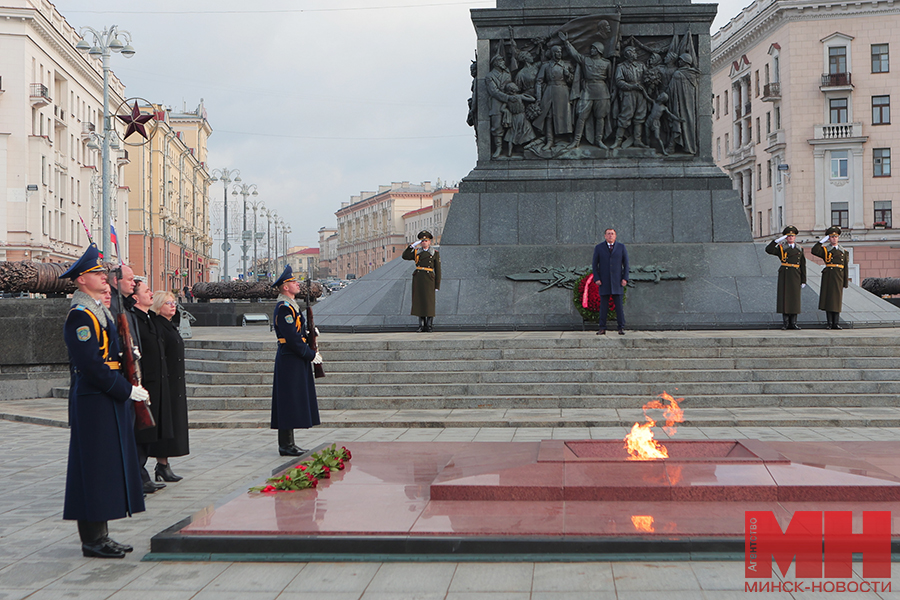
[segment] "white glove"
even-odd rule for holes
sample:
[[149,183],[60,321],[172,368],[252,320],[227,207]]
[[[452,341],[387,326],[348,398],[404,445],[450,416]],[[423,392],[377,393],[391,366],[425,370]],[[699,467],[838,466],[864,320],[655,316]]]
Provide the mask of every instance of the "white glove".
[[323,359],[320,353],[317,351],[315,356],[313,360],[312,361],[313,364],[318,365],[323,363]]
[[149,400],[149,392],[142,387],[137,386],[133,386],[129,399],[130,399],[136,402],[144,402]]
[[783,235],[775,240],[775,243],[778,244],[786,240],[787,236],[788,235]]
[[826,240],[827,242],[829,238],[830,237],[826,235],[820,240],[819,241],[820,244],[825,244]]
[[807,284],[806,283],[802,283],[801,285],[801,289],[805,288]]
[[409,247],[413,248],[417,248],[422,242],[422,240],[419,240],[415,242]]

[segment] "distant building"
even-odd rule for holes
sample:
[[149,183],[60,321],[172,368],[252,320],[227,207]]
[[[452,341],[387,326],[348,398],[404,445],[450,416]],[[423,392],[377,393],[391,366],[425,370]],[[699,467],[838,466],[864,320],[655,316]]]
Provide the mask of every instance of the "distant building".
[[291,266],[294,273],[298,278],[303,279],[309,277],[313,279],[318,279],[318,265],[320,252],[319,248],[313,248],[302,246],[296,246],[288,249],[285,259],[287,264]]
[[[74,47],[82,38],[50,2],[33,2],[26,0],[6,0],[0,8],[0,184],[0,260],[32,260],[40,262],[68,262],[80,257],[89,241],[81,223],[82,218],[97,243],[102,249],[101,218],[101,151],[89,147],[92,134],[103,134],[103,76],[101,59],[82,54]],[[110,220],[119,235],[120,250],[128,262],[128,190],[122,186],[122,169],[129,159],[124,147],[110,152],[113,180],[111,192]],[[124,99],[124,84],[111,73],[109,105],[114,112]],[[114,65],[125,59],[119,56],[113,60]]]
[[889,0],[835,5],[807,0],[756,1],[712,36],[713,152],[717,164],[730,175],[741,198],[754,238],[764,240],[780,235],[784,225],[797,225],[808,248],[830,225],[840,225],[845,231],[840,242],[851,250],[851,278],[858,283],[865,277],[900,276],[900,234],[892,226],[894,186],[891,169],[891,150],[900,147],[900,128],[891,122],[891,100],[900,98],[900,85],[892,52],[900,47],[900,7]]
[[319,277],[324,278],[332,276],[336,276],[335,271],[339,236],[336,229],[323,227],[318,231],[319,237]]
[[418,185],[407,182],[396,182],[389,185],[379,186],[378,192],[363,192],[358,196],[354,196],[335,213],[337,218],[338,241],[334,267],[330,269],[333,275],[343,278],[350,276],[360,277],[401,255],[407,244],[403,215],[411,211],[432,206],[434,192],[431,182],[424,182]]
[[131,262],[136,274],[148,276],[151,289],[178,290],[198,282],[211,280],[210,256],[213,242],[210,232],[209,170],[206,163],[208,137],[212,132],[202,103],[193,111],[177,112],[157,104],[152,107],[159,127],[149,143],[130,149],[131,162],[125,169],[125,182],[131,191],[129,239]]
[[404,228],[407,244],[416,241],[418,233],[426,229],[434,235],[435,244],[440,245],[444,226],[453,195],[458,192],[458,188],[443,188],[435,191],[432,197],[432,205],[403,214]]

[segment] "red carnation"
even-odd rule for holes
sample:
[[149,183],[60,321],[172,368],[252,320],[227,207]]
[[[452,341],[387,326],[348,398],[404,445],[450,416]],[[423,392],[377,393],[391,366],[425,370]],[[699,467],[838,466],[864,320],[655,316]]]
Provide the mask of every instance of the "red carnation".
[[350,460],[352,457],[351,453],[346,447],[342,447],[343,452],[346,460]]
[[277,491],[275,487],[271,485],[268,485],[264,488],[263,488],[262,492],[273,492]]

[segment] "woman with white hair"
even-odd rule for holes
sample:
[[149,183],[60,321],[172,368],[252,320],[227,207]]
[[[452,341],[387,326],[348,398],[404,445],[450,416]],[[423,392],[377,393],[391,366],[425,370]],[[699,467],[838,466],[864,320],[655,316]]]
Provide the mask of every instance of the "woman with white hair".
[[185,375],[184,344],[176,326],[171,322],[177,310],[177,303],[174,293],[167,291],[157,291],[153,294],[152,315],[159,335],[163,342],[168,376],[169,401],[174,437],[161,439],[150,445],[149,455],[156,458],[155,476],[157,481],[175,482],[183,478],[174,473],[168,461],[170,457],[186,456],[189,452],[188,418]]

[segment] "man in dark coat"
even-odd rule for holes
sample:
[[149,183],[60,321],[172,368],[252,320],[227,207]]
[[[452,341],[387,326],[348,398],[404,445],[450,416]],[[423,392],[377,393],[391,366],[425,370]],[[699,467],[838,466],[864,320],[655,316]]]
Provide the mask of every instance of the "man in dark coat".
[[598,286],[601,300],[600,306],[599,325],[598,335],[604,335],[606,331],[606,325],[609,302],[612,297],[616,310],[618,333],[624,335],[625,320],[624,315],[623,301],[624,289],[627,285],[629,274],[629,261],[627,251],[624,245],[616,242],[617,235],[615,229],[609,228],[604,233],[605,241],[595,247],[592,262],[593,277]]
[[97,247],[92,244],[81,258],[59,277],[73,279],[77,288],[64,327],[64,338],[70,359],[71,379],[69,398],[70,438],[63,519],[77,521],[84,557],[121,558],[133,547],[110,540],[107,521],[124,517],[145,510],[133,429],[134,413],[131,401],[145,401],[150,397],[145,389],[131,385],[119,371],[119,342],[113,317],[101,300],[109,288]]
[[819,296],[819,309],[826,312],[827,322],[826,328],[840,330],[839,320],[842,307],[842,300],[843,290],[849,286],[849,252],[838,244],[841,228],[837,226],[833,226],[827,229],[825,236],[813,246],[811,253],[815,256],[822,258],[825,262],[821,277],[821,286]]
[[414,260],[416,265],[412,281],[412,298],[411,315],[419,317],[419,325],[418,332],[432,332],[435,312],[435,292],[439,289],[441,281],[441,265],[439,251],[430,247],[434,237],[429,231],[424,230],[418,233],[418,241],[410,245],[402,254],[403,260]]
[[797,323],[797,316],[801,311],[801,290],[806,287],[806,260],[803,250],[794,242],[799,231],[796,227],[789,225],[783,229],[783,235],[779,238],[770,242],[765,249],[767,253],[778,257],[782,260],[778,275],[776,311],[783,315],[783,329],[799,330]]
[[304,316],[295,299],[300,289],[299,283],[292,273],[292,268],[288,264],[280,277],[273,285],[279,292],[273,319],[274,327],[278,340],[278,348],[275,360],[271,418],[271,428],[278,430],[279,454],[283,456],[299,456],[308,451],[295,445],[294,438],[294,428],[310,428],[320,423],[312,364],[322,364],[322,355],[310,348],[307,342],[307,331]]

